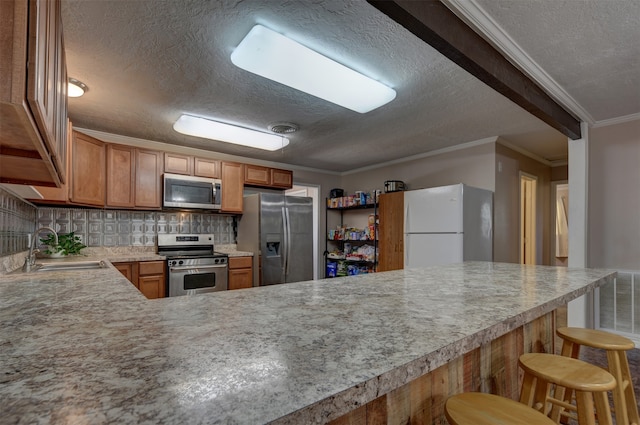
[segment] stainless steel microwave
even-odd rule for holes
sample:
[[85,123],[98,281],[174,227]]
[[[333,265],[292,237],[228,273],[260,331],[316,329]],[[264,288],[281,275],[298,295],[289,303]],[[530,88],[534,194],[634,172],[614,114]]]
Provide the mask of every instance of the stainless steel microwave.
[[163,207],[172,208],[198,209],[219,210],[221,207],[221,180],[216,179],[164,173],[164,184]]

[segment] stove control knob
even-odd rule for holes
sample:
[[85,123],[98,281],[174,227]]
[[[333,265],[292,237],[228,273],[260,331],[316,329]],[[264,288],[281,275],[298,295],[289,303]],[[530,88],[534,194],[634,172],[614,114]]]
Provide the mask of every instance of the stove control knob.
[[185,261],[181,260],[177,263],[180,265],[184,264],[184,262]]

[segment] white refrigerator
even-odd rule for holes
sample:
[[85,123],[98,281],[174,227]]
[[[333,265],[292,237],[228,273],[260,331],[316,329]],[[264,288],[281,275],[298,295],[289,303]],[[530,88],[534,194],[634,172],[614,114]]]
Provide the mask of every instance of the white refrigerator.
[[461,184],[446,186],[408,191],[404,193],[404,268],[424,267],[434,265],[441,265],[471,260],[484,261],[493,261],[493,192]]

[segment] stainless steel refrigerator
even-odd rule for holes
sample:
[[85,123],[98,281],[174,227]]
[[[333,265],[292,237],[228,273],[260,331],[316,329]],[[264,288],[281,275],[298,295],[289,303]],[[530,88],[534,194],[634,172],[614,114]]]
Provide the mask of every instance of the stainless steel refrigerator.
[[404,268],[421,267],[440,265],[472,260],[481,261],[493,261],[493,192],[460,184],[404,192],[404,255]]
[[254,252],[253,262],[254,286],[296,282],[313,279],[313,209],[312,198],[288,196],[275,193],[259,193],[244,197],[244,212],[238,221],[237,238],[237,250]]

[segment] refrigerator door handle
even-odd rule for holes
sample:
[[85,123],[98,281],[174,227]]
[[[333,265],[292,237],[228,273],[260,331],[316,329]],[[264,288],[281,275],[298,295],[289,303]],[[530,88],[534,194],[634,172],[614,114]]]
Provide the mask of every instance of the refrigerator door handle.
[[285,211],[285,207],[281,207],[282,217],[282,221],[283,229],[282,227],[284,241],[283,241],[282,264],[282,270],[286,277],[286,275],[288,264],[287,265],[289,247],[288,245],[287,228],[288,230],[287,216]]
[[286,235],[286,245],[287,249],[286,249],[285,272],[285,276],[289,274],[290,259],[291,245],[291,226],[289,212],[289,207],[284,208],[286,215],[285,229]]

